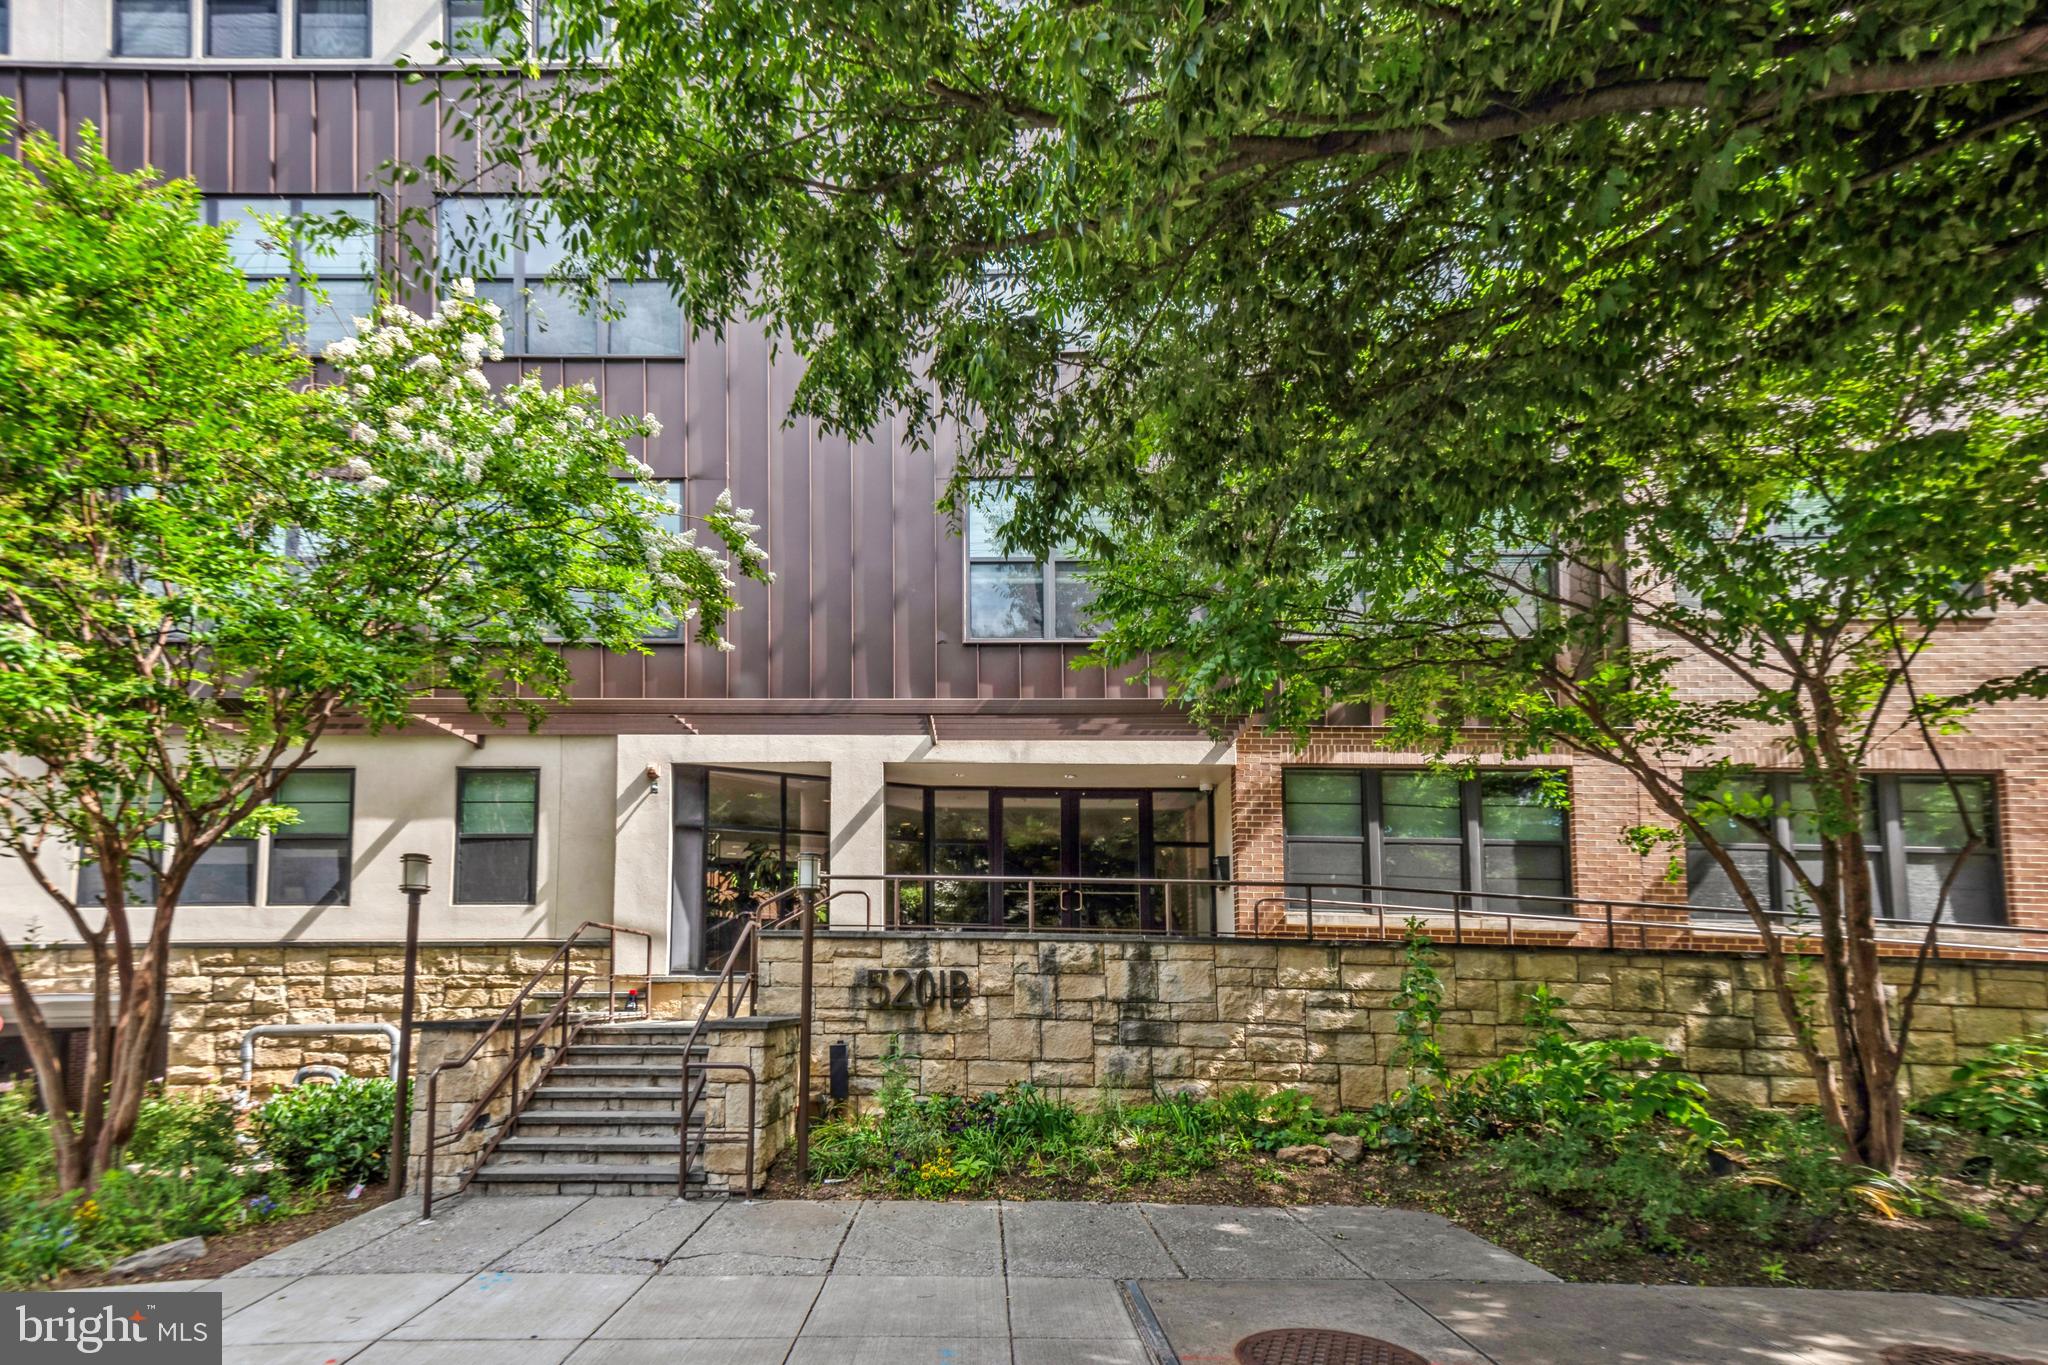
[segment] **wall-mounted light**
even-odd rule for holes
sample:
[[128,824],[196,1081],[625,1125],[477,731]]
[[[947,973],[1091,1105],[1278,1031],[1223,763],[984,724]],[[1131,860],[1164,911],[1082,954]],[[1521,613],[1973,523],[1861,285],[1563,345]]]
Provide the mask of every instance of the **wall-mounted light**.
[[645,767],[645,775],[649,785],[649,794],[659,794],[661,773],[658,765],[651,763]]
[[821,858],[816,851],[801,851],[796,856],[796,886],[803,890],[817,890],[820,884]]
[[401,876],[399,888],[403,893],[425,893],[430,890],[430,857],[422,853],[406,853],[401,856]]

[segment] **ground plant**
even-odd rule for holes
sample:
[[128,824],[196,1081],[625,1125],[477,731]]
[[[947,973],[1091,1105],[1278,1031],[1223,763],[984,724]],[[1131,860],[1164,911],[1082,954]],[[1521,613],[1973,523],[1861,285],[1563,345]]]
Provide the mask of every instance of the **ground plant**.
[[26,1088],[0,1095],[0,1288],[28,1288],[69,1272],[99,1270],[135,1250],[194,1235],[215,1236],[290,1217],[307,1209],[318,1189],[298,1182],[238,1143],[233,1106],[223,1099],[153,1096],[141,1102],[135,1132],[117,1162],[91,1192],[60,1190],[47,1123]]
[[330,1084],[301,1086],[279,1092],[258,1109],[252,1117],[252,1131],[260,1150],[295,1182],[320,1189],[378,1179],[387,1172],[395,1083],[387,1078],[344,1078]]

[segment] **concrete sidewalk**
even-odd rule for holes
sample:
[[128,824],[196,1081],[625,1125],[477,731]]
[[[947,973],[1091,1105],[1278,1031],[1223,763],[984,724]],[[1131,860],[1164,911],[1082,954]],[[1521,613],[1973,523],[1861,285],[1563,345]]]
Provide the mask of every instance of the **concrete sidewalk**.
[[451,1200],[423,1225],[411,1203],[376,1209],[216,1280],[161,1285],[222,1292],[228,1365],[563,1365],[1158,1365],[1230,1362],[1235,1341],[1265,1327],[1318,1326],[1356,1331],[1410,1347],[1442,1365],[1575,1365],[1582,1361],[1875,1363],[1893,1343],[1945,1345],[2048,1358],[2048,1305],[1923,1296],[1570,1285],[1433,1215],[1403,1210],[1332,1207],[1276,1209],[1131,1204],[679,1201],[657,1198],[534,1197]]

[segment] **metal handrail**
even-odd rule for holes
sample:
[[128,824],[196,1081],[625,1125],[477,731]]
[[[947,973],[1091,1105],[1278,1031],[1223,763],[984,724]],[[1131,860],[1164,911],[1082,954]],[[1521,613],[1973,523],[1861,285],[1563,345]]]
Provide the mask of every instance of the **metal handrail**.
[[[1594,925],[1603,927],[1606,948],[1630,946],[1617,939],[1616,929],[1631,929],[1635,947],[1647,947],[1649,931],[1715,936],[1757,935],[1761,932],[1747,912],[1729,907],[1499,891],[1440,891],[1366,883],[1314,883],[1269,879],[1174,877],[1083,877],[977,874],[887,874],[863,880],[881,881],[889,888],[887,927],[942,927],[903,924],[901,888],[945,883],[1018,885],[1025,889],[1025,933],[1038,931],[1038,888],[1057,889],[1063,903],[1069,890],[1085,896],[1087,889],[1205,888],[1215,892],[1282,888],[1252,902],[1253,933],[1200,935],[1192,927],[1176,932],[1169,903],[1162,927],[1118,927],[1102,931],[1185,938],[1315,940],[1316,913],[1376,914],[1378,935],[1387,936],[1386,912],[1450,919],[1454,942],[1464,942],[1466,918],[1503,921],[1512,944],[1518,923],[1572,927],[1577,934]],[[2048,929],[2008,924],[1966,924],[1877,917],[1878,945],[1917,947],[1926,940],[1938,959],[1947,933],[1950,949],[1978,949],[2024,956],[2048,956],[2048,948],[2019,943],[1987,942],[1969,936],[2048,938]],[[1274,904],[1302,912],[1303,934],[1261,934],[1256,928],[1260,911]],[[1816,915],[1777,911],[1765,915],[1773,933],[1806,937],[1799,925],[1819,923]],[[1566,913],[1494,908],[1482,903],[1494,901],[1562,907]],[[943,927],[956,932],[1004,932],[1003,927],[970,922]],[[1664,919],[1617,916],[1616,910],[1657,910]],[[1426,896],[1449,900],[1449,906],[1415,904],[1411,898]],[[1910,930],[1902,936],[1886,936],[1886,929]],[[1086,930],[1091,926],[1063,922],[1062,927]],[[1340,897],[1347,892],[1363,894],[1354,899]]]
[[550,1011],[539,1021],[531,1038],[523,1038],[516,1023],[514,1047],[503,1068],[457,1123],[445,1134],[435,1135],[432,1126],[441,1075],[466,1064],[478,1053],[482,1039],[462,1058],[436,1068],[427,1079],[425,1140],[423,1144],[422,1221],[430,1221],[434,1197],[435,1153],[440,1147],[451,1146],[476,1128],[488,1117],[488,1107],[509,1080],[512,1084],[512,1100],[505,1119],[461,1177],[455,1195],[465,1191],[480,1168],[512,1128],[524,1104],[523,1067],[527,1055],[539,1047],[549,1027],[559,1025],[561,1032],[554,1059],[546,1063],[535,1077],[536,1089],[559,1061],[575,1034],[568,1011],[587,978],[579,976],[569,983]]
[[[579,994],[588,976],[571,979],[573,951],[588,930],[606,930],[606,999],[604,1017],[607,1022],[616,1018],[617,942],[621,933],[645,940],[645,967],[639,975],[652,978],[653,940],[649,932],[605,921],[587,920],[578,924],[516,993],[513,998],[463,1055],[440,1064],[427,1078],[422,1218],[432,1217],[434,1152],[459,1140],[504,1087],[508,1078],[514,1082],[511,1107],[497,1134],[463,1176],[457,1194],[466,1189],[474,1174],[521,1113],[526,1099],[522,1073],[527,1056],[537,1048],[550,1025],[559,1023],[560,1035],[555,1056],[536,1077],[536,1087],[571,1044],[579,1024],[568,1011],[569,1002]],[[510,1023],[514,1033],[513,1046],[504,1066],[461,1120],[446,1134],[436,1136],[433,1125],[440,1075],[467,1066]],[[523,1034],[525,1004],[560,963],[562,987],[555,1005],[539,1023],[530,1039]]]

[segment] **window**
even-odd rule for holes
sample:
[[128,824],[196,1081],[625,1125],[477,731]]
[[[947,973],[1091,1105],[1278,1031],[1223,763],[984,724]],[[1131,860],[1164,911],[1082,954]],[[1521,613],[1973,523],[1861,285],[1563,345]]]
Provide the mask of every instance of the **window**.
[[278,0],[206,0],[206,56],[229,58],[274,58],[281,55],[281,19]]
[[1539,547],[1523,547],[1504,552],[1497,557],[1495,573],[1511,581],[1513,586],[1507,588],[1508,598],[1500,609],[1505,634],[1514,638],[1531,636],[1543,622],[1556,594],[1557,568],[1554,553]]
[[444,274],[475,274],[479,296],[494,301],[504,310],[507,352],[531,355],[679,355],[683,353],[682,310],[663,284],[613,280],[604,289],[614,318],[580,310],[576,285],[559,276],[568,263],[567,234],[540,213],[521,224],[517,201],[507,197],[458,197],[441,200],[439,254]]
[[1016,480],[981,480],[971,484],[967,512],[967,637],[971,640],[1088,639],[1098,632],[1086,613],[1090,595],[1080,548],[1071,544],[1058,547],[1053,558],[1042,562],[1003,548],[1000,532],[1014,514]]
[[0,56],[11,53],[11,0],[0,0]]
[[[665,500],[671,510],[664,513],[658,523],[662,529],[673,534],[681,534],[684,522],[683,499],[684,479],[661,479],[643,480],[633,479],[636,484],[652,483],[656,495]],[[685,623],[679,620],[670,622],[666,629],[655,629],[642,638],[652,641],[663,640],[679,640],[685,638]]]
[[201,854],[193,866],[179,895],[180,905],[253,905],[256,900],[256,878],[260,839],[223,837]]
[[[511,32],[494,35],[482,0],[447,0],[445,44],[449,53],[460,56],[482,56],[514,46]],[[590,59],[598,55],[601,43],[594,41],[575,54],[556,50],[561,45],[556,8],[563,0],[524,0],[517,23],[523,34],[532,36],[531,50],[540,57],[563,60],[572,55]],[[601,26],[607,32],[608,22]]]
[[[130,873],[126,888],[126,900],[129,905],[151,905],[155,902],[157,884],[155,870],[158,853],[152,851],[134,857],[131,861]],[[80,907],[99,906],[105,903],[106,879],[98,862],[84,862],[79,869],[76,902]]]
[[470,904],[527,904],[534,900],[538,770],[466,769],[458,774],[457,845],[454,902]]
[[[2004,914],[1993,779],[1980,776],[1957,778],[1954,790],[1940,777],[1878,775],[1868,780],[1863,802],[1863,833],[1881,917],[1925,921],[1931,918],[1940,898],[1941,886],[1974,829],[1981,842],[1956,875],[1943,920],[1966,924],[2003,923]],[[1761,774],[1711,785],[1695,778],[1694,794],[1728,800],[1744,795],[1771,800],[1773,838],[1793,852],[1810,876],[1818,879],[1821,869],[1818,822],[1810,786],[1803,778],[1788,774]],[[1731,817],[1709,825],[1745,882],[1770,911],[1795,914],[1811,908],[1790,870],[1753,828]],[[1742,910],[1741,900],[1728,876],[1701,844],[1688,841],[1688,900],[1696,906]]]
[[191,55],[191,21],[190,0],[114,0],[114,55],[124,57],[187,57]]
[[301,58],[368,58],[371,54],[371,25],[370,0],[297,0],[295,52]]
[[278,829],[271,836],[267,898],[269,905],[322,906],[348,903],[350,889],[353,771],[300,769],[284,780],[275,803],[294,808],[300,817],[298,823]]
[[1567,913],[1551,901],[1516,902],[1514,896],[1565,897],[1570,889],[1565,812],[1544,802],[1540,775],[1525,771],[1493,771],[1469,778],[1429,771],[1368,771],[1290,768],[1282,775],[1286,881],[1329,888],[1331,902],[1373,900],[1365,886],[1400,888],[1399,903],[1423,909],[1526,910],[1547,913]]
[[[276,280],[286,281],[285,299],[305,317],[305,345],[316,354],[332,341],[354,333],[353,318],[368,315],[373,303],[377,248],[375,198],[361,197],[209,197],[204,205],[205,222],[228,229],[230,256],[255,287]],[[262,225],[262,218],[331,217],[343,213],[362,226],[358,234],[301,245],[277,241]],[[328,296],[324,302],[312,294],[312,281]]]

